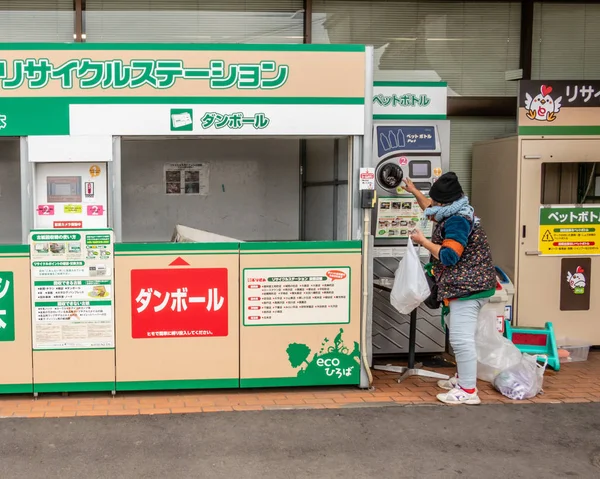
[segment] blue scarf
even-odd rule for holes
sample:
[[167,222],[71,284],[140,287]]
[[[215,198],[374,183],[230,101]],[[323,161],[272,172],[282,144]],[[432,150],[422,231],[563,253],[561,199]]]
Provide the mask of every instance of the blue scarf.
[[448,205],[442,206],[434,206],[427,208],[424,212],[426,217],[439,223],[444,220],[452,216],[457,215],[465,216],[471,221],[475,223],[479,223],[479,219],[474,214],[474,209],[469,203],[468,197],[464,196],[462,198]]

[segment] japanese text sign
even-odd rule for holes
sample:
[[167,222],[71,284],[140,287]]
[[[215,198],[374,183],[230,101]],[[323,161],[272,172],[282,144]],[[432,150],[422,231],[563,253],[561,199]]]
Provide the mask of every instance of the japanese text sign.
[[360,175],[359,190],[375,190],[375,168],[368,167],[366,168],[360,168]]
[[206,112],[201,119],[201,125],[202,129],[208,129],[214,126],[217,129],[227,128],[232,129],[240,129],[247,125],[259,130],[265,129],[269,125],[270,120],[265,113],[260,112],[248,117],[241,112],[238,112],[230,114],[223,114],[216,112]]
[[131,271],[132,329],[132,337],[136,339],[147,338],[157,338],[223,336],[228,336],[228,279],[227,268],[191,268],[187,269],[148,269]]
[[447,84],[443,82],[374,82],[373,96],[373,119],[413,119],[420,116],[429,119],[445,119],[447,112]]
[[[332,46],[328,48],[298,45],[272,47],[240,45],[146,45],[142,46],[110,44],[104,45],[67,45],[49,44],[45,47],[26,52],[27,47],[13,47],[6,43],[0,56],[0,89],[3,97],[41,96],[46,97],[69,96],[141,96],[148,95],[189,97],[198,96],[235,96],[254,93],[260,96],[270,96],[279,91],[282,96],[331,97],[364,97],[365,47],[354,46],[343,48]],[[310,80],[318,77],[319,81]]]
[[522,81],[520,84],[520,106],[523,106],[529,95],[533,99],[540,94],[540,99],[546,99],[548,104],[548,99],[552,99],[553,104],[560,103],[565,107],[600,107],[600,80],[561,81],[550,80],[546,81]]
[[137,89],[146,85],[159,90],[172,88],[178,79],[206,81],[211,89],[224,90],[233,88],[250,90],[269,89],[278,89],[286,83],[289,73],[289,65],[279,65],[271,60],[242,64],[227,64],[221,60],[211,60],[203,67],[187,67],[181,59],[133,59],[126,63],[122,59],[98,60],[73,58],[66,61],[55,62],[47,58],[14,59],[12,64],[0,58],[0,88],[6,91],[17,90],[24,86],[31,90],[40,90],[53,83],[63,89],[92,89],[100,87],[106,89]]
[[380,158],[397,151],[437,151],[436,128],[433,126],[401,126],[395,125],[393,126],[377,126],[375,130],[377,141],[377,153]]
[[519,134],[539,134],[539,127],[566,127],[556,134],[590,134],[578,127],[587,126],[596,127],[600,122],[600,80],[584,80],[562,81],[546,80],[548,81],[521,81],[519,95]]
[[[164,135],[185,133],[192,135],[364,135],[366,47],[359,45],[342,45],[130,44],[8,44],[0,44],[0,136]],[[86,187],[86,198],[93,198],[95,193]]]
[[14,312],[14,277],[12,272],[0,272],[0,342],[11,341],[15,341],[15,326],[14,321],[15,317]]
[[[30,234],[30,250],[32,293],[32,330],[34,350],[101,349],[114,347],[113,282],[113,232],[104,228],[99,230],[65,230],[58,232],[35,231]],[[57,229],[64,226],[56,224]]]
[[589,205],[584,207],[558,206],[540,207],[539,251],[543,255],[556,255],[560,256],[581,255],[600,255],[600,206]]
[[243,289],[244,326],[262,326],[316,324],[342,324],[350,322],[350,293],[351,271],[349,267],[306,267],[302,268],[243,269]]

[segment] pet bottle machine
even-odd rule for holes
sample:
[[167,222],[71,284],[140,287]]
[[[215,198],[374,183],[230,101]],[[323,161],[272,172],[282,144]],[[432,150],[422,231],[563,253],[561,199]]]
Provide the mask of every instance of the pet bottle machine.
[[[374,122],[372,166],[375,170],[375,184],[377,203],[372,213],[371,229],[374,240],[373,287],[373,320],[372,331],[374,355],[387,356],[407,353],[409,348],[410,315],[401,314],[391,306],[389,289],[393,284],[394,276],[405,250],[410,233],[415,228],[419,228],[430,238],[433,224],[424,221],[422,212],[415,198],[403,189],[402,179],[409,178],[425,196],[438,177],[449,169],[450,121],[428,121],[397,122]],[[432,311],[421,305],[417,312],[416,353],[439,353],[445,350],[446,336],[441,324],[441,311]],[[422,261],[428,262],[429,253],[421,248]]]
[[532,81],[520,83],[518,123],[518,135],[477,143],[473,147],[472,204],[483,220],[495,261],[514,282],[516,288],[513,325],[522,328],[544,328],[551,322],[559,345],[600,346],[600,282],[597,277],[600,266],[600,140],[597,128],[600,111],[598,104],[581,97],[573,97],[576,81]]

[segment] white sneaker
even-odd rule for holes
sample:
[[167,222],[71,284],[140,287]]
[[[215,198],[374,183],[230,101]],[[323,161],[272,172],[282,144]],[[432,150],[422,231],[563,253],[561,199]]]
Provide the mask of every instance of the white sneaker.
[[447,380],[439,380],[437,383],[438,387],[442,389],[450,391],[451,390],[457,387],[458,383],[458,379],[456,373],[455,376],[454,376]]
[[473,394],[468,393],[459,387],[455,387],[450,391],[446,393],[442,393],[437,395],[437,399],[445,404],[454,405],[466,404],[467,405],[478,405],[482,403],[477,393],[477,389]]

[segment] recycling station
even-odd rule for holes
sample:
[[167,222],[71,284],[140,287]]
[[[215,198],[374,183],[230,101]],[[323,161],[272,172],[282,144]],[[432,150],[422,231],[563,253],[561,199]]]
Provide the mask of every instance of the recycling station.
[[[409,319],[392,310],[385,292],[404,253],[410,229],[419,226],[429,233],[413,200],[402,190],[402,178],[411,178],[424,194],[449,166],[450,155],[445,83],[373,82],[373,48],[353,45],[79,44],[4,44],[0,58],[0,165],[2,169],[0,253],[0,362],[0,394],[143,390],[335,385],[370,386],[373,357],[407,352]],[[598,150],[592,137],[563,139],[566,125],[549,140],[544,126],[526,127],[512,146],[502,169],[483,144],[475,149],[474,198],[477,211],[485,220],[506,288],[498,314],[512,320],[512,279],[523,285],[517,309],[528,325],[556,312],[555,303],[539,310],[539,288],[552,278],[569,278],[562,294],[577,291],[577,302],[561,299],[561,315],[592,335],[593,297],[590,293],[591,248],[577,264],[546,245],[547,234],[559,236],[562,215],[591,229],[597,211],[590,207],[585,219],[578,200],[560,196],[568,185],[576,191],[582,167]],[[438,312],[418,309],[416,352],[437,353],[446,349]],[[485,173],[493,170],[495,177],[520,190],[501,189],[491,202]],[[541,247],[529,245],[539,224]],[[555,121],[574,121],[564,108]],[[497,207],[507,205],[501,229]],[[549,167],[540,159],[557,157]]]
[[[363,46],[269,45],[4,44],[0,58],[0,154],[5,174],[15,179],[2,191],[4,227],[0,257],[0,361],[9,366],[0,371],[0,393],[31,393],[181,389],[368,384],[363,311],[365,292],[362,218],[358,192],[359,170],[371,146],[372,48]],[[10,230],[7,216],[20,214],[21,231]]]

